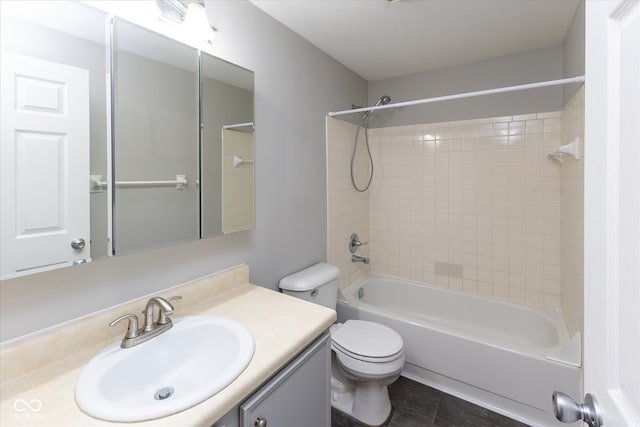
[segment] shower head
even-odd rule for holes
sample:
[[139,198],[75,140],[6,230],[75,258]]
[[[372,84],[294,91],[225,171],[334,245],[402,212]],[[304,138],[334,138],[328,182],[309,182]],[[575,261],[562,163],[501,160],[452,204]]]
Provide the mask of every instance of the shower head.
[[379,98],[380,99],[376,102],[375,106],[384,105],[388,104],[391,100],[391,97],[387,95],[383,95],[383,96]]
[[[378,99],[374,106],[376,107],[381,105],[385,105],[389,103],[391,101],[391,97],[387,95],[384,95]],[[366,112],[365,112],[362,118],[362,119],[366,119],[375,111],[370,110]]]

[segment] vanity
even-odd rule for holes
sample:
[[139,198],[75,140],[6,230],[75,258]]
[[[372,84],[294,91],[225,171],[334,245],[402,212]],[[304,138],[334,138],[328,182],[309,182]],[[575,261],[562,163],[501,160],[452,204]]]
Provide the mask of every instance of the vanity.
[[[165,298],[181,295],[183,299],[173,302],[176,320],[185,316],[216,316],[238,322],[248,330],[253,338],[255,347],[251,361],[239,376],[219,392],[191,408],[161,418],[126,424],[145,426],[285,426],[291,425],[326,426],[330,424],[330,398],[329,394],[330,344],[328,329],[336,319],[335,311],[250,284],[248,266],[243,265],[166,290],[159,296]],[[112,328],[107,325],[114,319],[126,313],[139,313],[149,298],[141,298],[83,318],[5,343],[1,349],[1,384],[0,425],[5,426],[111,426],[119,424],[93,418],[79,409],[74,398],[76,384],[84,368],[92,358],[108,345],[121,340],[126,329],[125,323]]]

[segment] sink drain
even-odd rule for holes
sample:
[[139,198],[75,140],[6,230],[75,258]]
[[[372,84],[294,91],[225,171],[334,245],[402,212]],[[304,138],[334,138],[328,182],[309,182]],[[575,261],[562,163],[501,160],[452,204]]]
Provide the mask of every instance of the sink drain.
[[175,390],[171,387],[165,387],[156,392],[154,396],[155,400],[165,400],[172,396]]

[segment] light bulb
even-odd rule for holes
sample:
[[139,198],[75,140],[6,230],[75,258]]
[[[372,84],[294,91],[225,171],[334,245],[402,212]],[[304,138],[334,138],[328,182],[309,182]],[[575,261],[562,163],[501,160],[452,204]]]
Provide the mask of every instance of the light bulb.
[[190,3],[187,8],[187,12],[181,26],[193,35],[196,39],[211,43],[215,36],[215,32],[211,27],[207,18],[205,9],[201,4],[195,3]]

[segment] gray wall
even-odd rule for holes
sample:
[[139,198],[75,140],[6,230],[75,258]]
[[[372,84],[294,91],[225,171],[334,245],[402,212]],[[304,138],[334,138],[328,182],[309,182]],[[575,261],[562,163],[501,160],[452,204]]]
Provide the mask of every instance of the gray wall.
[[[572,77],[585,74],[585,1],[581,0],[577,8],[563,46],[563,73],[564,77]],[[563,86],[563,97],[564,103],[568,102],[573,95],[581,85],[579,84],[571,84]]]
[[207,2],[207,9],[213,25],[220,30],[213,46],[218,56],[256,72],[256,230],[217,237],[25,277],[0,282],[0,339],[5,340],[164,289],[185,281],[244,262],[251,266],[251,282],[275,289],[280,277],[326,258],[326,218],[325,113],[366,102],[367,82],[244,0],[231,2]]
[[[381,95],[390,95],[393,103],[473,91],[483,90],[562,78],[562,46],[557,46],[447,68],[375,81],[369,83],[369,105],[373,105]],[[397,109],[379,111],[370,122],[373,127],[383,127],[501,116],[560,110],[563,105],[563,94],[562,87],[554,87],[484,96]]]

